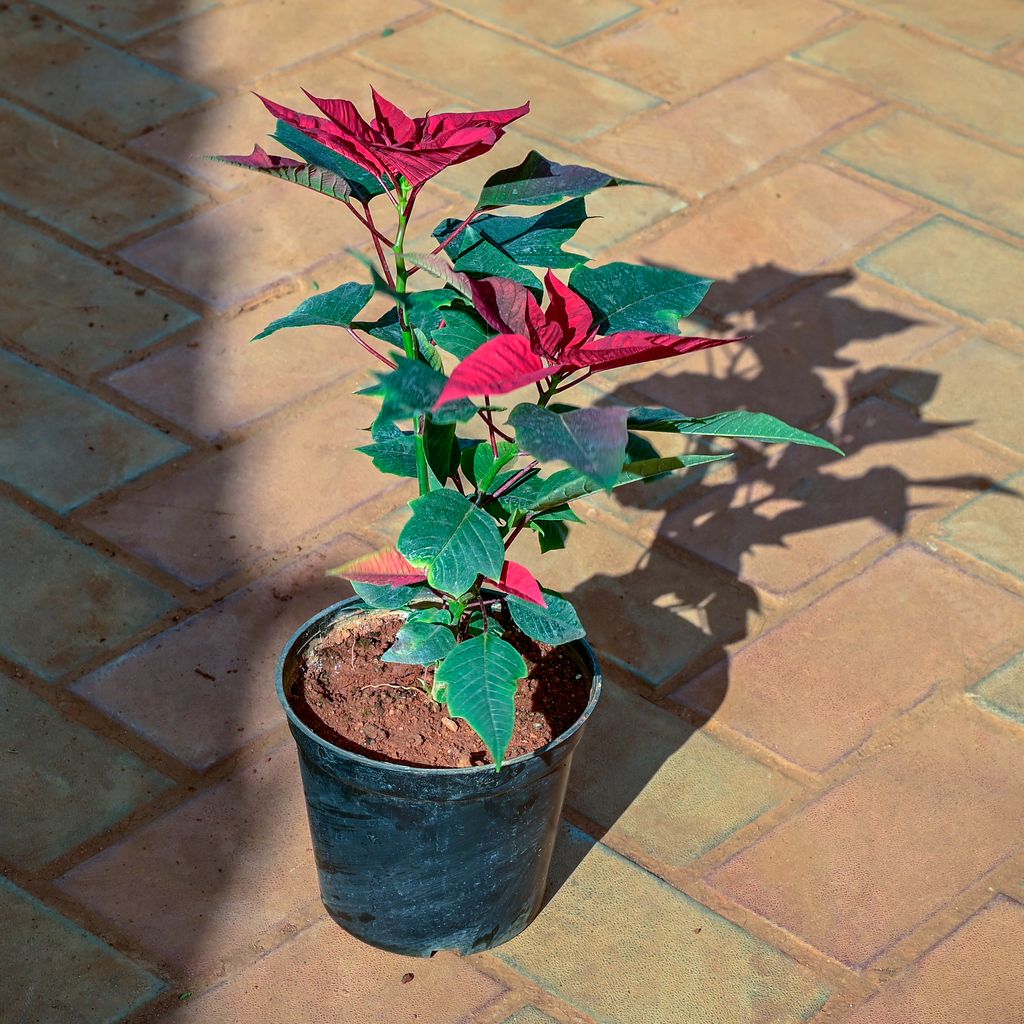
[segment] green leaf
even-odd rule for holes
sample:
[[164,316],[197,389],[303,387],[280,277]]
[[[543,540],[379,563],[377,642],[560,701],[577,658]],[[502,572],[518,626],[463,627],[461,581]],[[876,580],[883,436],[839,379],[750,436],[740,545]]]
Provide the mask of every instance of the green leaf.
[[466,636],[471,637],[478,636],[485,632],[484,627],[486,623],[487,631],[498,637],[504,636],[504,629],[498,621],[491,615],[485,620],[483,615],[480,611],[475,611],[470,614],[465,624]]
[[565,548],[569,532],[569,528],[565,522],[558,520],[549,520],[542,518],[530,520],[529,526],[538,536],[539,545],[542,553]]
[[307,326],[326,326],[349,327],[373,294],[373,286],[349,282],[329,291],[315,294],[306,299],[290,313],[272,322],[251,340],[255,341],[262,339],[283,328]]
[[561,165],[548,160],[536,151],[531,151],[519,165],[498,171],[486,180],[476,207],[481,210],[511,205],[542,206],[566,199],[583,196],[601,188],[642,183],[614,177],[592,168],[576,165]]
[[[584,200],[577,198],[531,217],[485,215],[477,219],[464,229],[446,250],[458,270],[477,270],[481,268],[463,262],[483,241],[488,242],[513,264],[537,267],[571,268],[587,261],[584,255],[564,251],[561,246],[569,241],[588,217]],[[461,221],[449,218],[435,228],[433,235],[440,243],[457,228]]]
[[455,423],[441,424],[428,420],[425,426],[424,435],[425,451],[428,465],[441,487],[453,473],[454,465],[457,465],[458,449],[455,444]]
[[480,276],[492,276],[508,278],[521,284],[539,294],[543,289],[542,283],[536,275],[522,266],[487,239],[480,239],[474,247],[458,259],[454,266],[458,272]]
[[766,442],[786,442],[824,448],[843,455],[842,451],[831,442],[794,427],[775,417],[764,413],[741,411],[726,412],[704,417],[690,418],[667,408],[634,408],[630,410],[627,426],[638,431],[674,432],[679,434],[743,438]]
[[518,456],[518,448],[514,443],[500,440],[497,444],[497,457],[493,452],[489,443],[483,443],[476,447],[474,452],[472,477],[479,492],[485,493],[502,468]]
[[405,586],[397,587],[386,585],[381,586],[350,580],[350,584],[357,595],[368,605],[373,608],[388,610],[395,610],[407,607],[411,602],[431,593],[423,586]]
[[495,763],[496,769],[500,769],[513,733],[515,720],[514,700],[519,681],[527,676],[527,666],[521,654],[507,642],[494,634],[488,632],[458,645],[435,671],[435,682],[444,686],[449,714],[464,719],[483,741]]
[[208,159],[243,168],[291,182],[332,198],[347,202],[352,191],[348,181],[326,169],[308,163],[302,167],[258,167],[234,158],[222,156],[209,156]]
[[473,418],[477,409],[467,398],[447,403],[436,411],[432,411],[446,383],[446,378],[424,362],[417,360],[410,360],[399,356],[396,360],[399,366],[396,370],[379,376],[383,398],[380,416],[389,421],[416,416],[428,412],[437,423],[461,422]]
[[433,340],[439,347],[455,356],[460,361],[473,352],[494,334],[474,312],[458,308],[451,308],[444,311],[444,326],[436,328],[432,333]]
[[523,450],[542,460],[562,460],[600,485],[609,488],[613,486],[623,463],[627,438],[625,424],[627,411],[626,407],[594,407],[558,414],[534,404],[522,403],[514,408],[507,421],[515,428],[518,442]]
[[470,279],[464,274],[456,272],[445,257],[438,254],[420,254],[407,252],[404,257],[407,264],[424,270],[436,277],[443,280],[452,288],[464,297],[472,300],[472,293],[470,285]]
[[677,334],[680,319],[692,313],[709,289],[712,281],[671,269],[617,262],[594,268],[579,266],[570,274],[569,283],[587,301],[594,313],[602,334],[633,330]]
[[394,643],[381,657],[381,661],[394,663],[428,665],[443,660],[456,646],[456,639],[451,627],[445,620],[451,617],[445,612],[439,615],[436,609],[421,613],[413,613],[399,631]]
[[324,169],[343,179],[348,183],[353,198],[362,203],[384,193],[384,187],[375,176],[286,122],[278,120],[275,131],[271,136],[306,162]]
[[370,428],[374,443],[356,448],[358,452],[368,455],[372,460],[375,468],[384,473],[401,477],[417,478],[418,474],[415,450],[415,437],[413,433],[399,429],[396,425],[378,416]]
[[585,631],[571,603],[560,595],[543,588],[547,608],[512,596],[506,597],[506,604],[515,625],[529,637],[552,646],[558,646],[585,637]]
[[402,531],[397,544],[398,550],[414,565],[426,572],[429,585],[457,597],[469,590],[479,575],[498,579],[504,559],[504,545],[494,520],[465,497],[452,490],[436,490],[409,502],[414,514]]

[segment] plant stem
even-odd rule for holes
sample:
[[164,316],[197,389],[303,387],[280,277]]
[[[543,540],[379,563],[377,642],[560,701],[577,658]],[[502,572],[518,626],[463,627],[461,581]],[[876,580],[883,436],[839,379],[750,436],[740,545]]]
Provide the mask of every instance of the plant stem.
[[347,331],[356,342],[369,353],[393,370],[398,369],[397,364],[379,352],[362,339],[358,335],[352,328],[346,328]]
[[[483,418],[488,428],[489,440],[493,456],[496,460],[498,456],[498,450],[494,424],[492,416],[489,410],[483,412]],[[489,395],[484,394],[484,404],[489,406],[490,402]]]
[[382,247],[382,240],[385,244],[394,245],[386,237],[380,234],[375,227],[368,203],[363,205],[366,217],[365,223],[370,232],[384,276],[388,284],[394,289],[395,281]]
[[519,471],[497,490],[493,493],[492,498],[497,498],[510,490],[524,479],[528,475],[538,468],[539,463],[533,459],[529,464]]
[[547,388],[541,389],[538,384],[539,395],[537,404],[541,407],[545,407],[556,392],[564,374],[555,372],[549,380],[550,382]]

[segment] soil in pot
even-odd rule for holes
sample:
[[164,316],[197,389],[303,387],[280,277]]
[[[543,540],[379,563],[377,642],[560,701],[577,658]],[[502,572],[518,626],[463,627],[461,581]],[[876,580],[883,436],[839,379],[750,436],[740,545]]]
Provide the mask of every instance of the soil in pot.
[[[392,645],[403,620],[399,616],[383,614],[342,624],[306,651],[289,700],[300,719],[321,737],[343,748],[378,760],[418,767],[469,767],[492,762],[480,738],[465,722],[449,718],[444,707],[433,701],[426,692],[423,679],[430,681],[431,670],[421,666],[384,663],[380,656]],[[502,636],[522,653],[530,673],[520,684],[516,699],[515,729],[505,760],[535,751],[566,731],[583,714],[589,699],[589,683],[578,664],[560,650],[535,641],[508,627]]]

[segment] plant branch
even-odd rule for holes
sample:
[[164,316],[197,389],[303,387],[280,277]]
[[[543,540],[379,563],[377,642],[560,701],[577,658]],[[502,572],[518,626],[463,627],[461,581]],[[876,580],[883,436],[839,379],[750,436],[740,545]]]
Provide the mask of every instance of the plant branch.
[[393,370],[398,368],[397,364],[371,346],[365,341],[351,328],[345,328],[351,337],[365,350]]
[[376,229],[368,203],[364,203],[363,207],[366,215],[365,223],[370,232],[385,279],[391,288],[395,288],[395,281],[383,249],[382,241],[392,247],[395,243],[390,241]]
[[509,491],[538,468],[539,464],[536,460],[531,460],[531,462],[520,470],[493,493],[492,498],[496,499]]
[[[493,457],[497,460],[498,454],[497,440],[492,416],[489,410],[483,411],[483,418],[488,428],[489,440]],[[485,406],[490,404],[490,398],[486,393],[483,397]]]
[[451,232],[444,241],[438,244],[432,252],[432,255],[436,255],[447,247],[475,218],[480,211],[475,209]]
[[559,394],[567,390],[588,379],[594,372],[593,367],[589,367],[584,374],[563,384],[554,388],[551,393],[553,396]]

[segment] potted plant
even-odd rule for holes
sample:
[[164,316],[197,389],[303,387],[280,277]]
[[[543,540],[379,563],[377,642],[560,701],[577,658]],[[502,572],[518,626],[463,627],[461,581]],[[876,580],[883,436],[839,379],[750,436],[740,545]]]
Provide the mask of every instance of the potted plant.
[[[444,220],[432,230],[437,245],[428,253],[407,252],[408,229],[420,192],[441,170],[487,152],[528,108],[410,117],[373,91],[374,118],[367,123],[350,100],[308,97],[320,114],[305,114],[263,99],[278,123],[273,137],[295,156],[272,156],[256,145],[251,155],[215,158],[304,186],[339,202],[368,232],[370,283],[348,282],[307,299],[256,337],[303,325],[332,325],[344,331],[381,365],[371,393],[381,401],[364,451],[378,471],[417,479],[419,492],[395,546],[334,569],[356,592],[303,625],[282,654],[276,685],[298,747],[323,900],[334,920],[366,942],[409,955],[488,949],[520,932],[539,909],[573,749],[601,691],[600,671],[575,609],[508,554],[513,544],[534,536],[544,552],[564,545],[576,498],[730,457],[726,452],[662,457],[649,436],[662,433],[834,446],[765,414],[735,411],[696,419],[666,408],[575,407],[565,394],[594,373],[725,344],[726,340],[679,336],[678,323],[695,309],[712,282],[673,270],[617,263],[596,267],[562,248],[586,218],[585,195],[631,183],[591,168],[553,163],[536,152],[487,179],[475,206],[462,221]],[[363,314],[375,293],[390,302],[383,316]],[[540,212],[493,213],[509,207],[541,207]],[[414,276],[431,287],[410,289]]]

